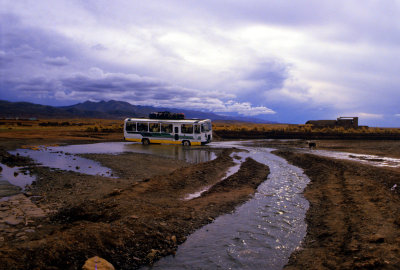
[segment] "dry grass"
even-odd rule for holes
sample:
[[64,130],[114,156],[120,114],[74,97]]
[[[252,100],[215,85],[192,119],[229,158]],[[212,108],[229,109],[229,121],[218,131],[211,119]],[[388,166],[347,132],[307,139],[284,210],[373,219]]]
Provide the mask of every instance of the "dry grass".
[[217,132],[229,131],[242,132],[257,132],[255,133],[264,132],[271,132],[294,133],[322,133],[345,134],[400,134],[400,128],[373,128],[363,127],[356,129],[352,128],[346,129],[342,127],[328,128],[315,128],[311,125],[278,124],[259,124],[255,123],[235,122],[221,122],[217,121],[213,123],[213,130]]
[[0,120],[0,138],[27,139],[47,139],[51,138],[58,139],[81,139],[85,137],[107,136],[111,139],[114,137],[123,137],[123,120],[95,119],[43,119],[35,121],[23,120]]

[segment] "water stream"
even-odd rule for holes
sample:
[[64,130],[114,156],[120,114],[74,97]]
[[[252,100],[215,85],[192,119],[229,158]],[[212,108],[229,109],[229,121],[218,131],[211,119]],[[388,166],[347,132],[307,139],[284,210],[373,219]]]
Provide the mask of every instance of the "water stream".
[[300,169],[289,164],[285,160],[270,153],[272,149],[251,147],[245,147],[230,143],[214,143],[219,147],[224,146],[229,147],[233,146],[247,150],[246,155],[270,167],[271,172],[267,180],[260,185],[253,199],[239,207],[233,213],[220,216],[212,223],[205,226],[194,233],[178,248],[176,255],[163,258],[154,265],[142,269],[282,269],[287,262],[290,255],[299,246],[306,233],[305,214],[308,208],[308,201],[302,196],[302,192],[309,180]]

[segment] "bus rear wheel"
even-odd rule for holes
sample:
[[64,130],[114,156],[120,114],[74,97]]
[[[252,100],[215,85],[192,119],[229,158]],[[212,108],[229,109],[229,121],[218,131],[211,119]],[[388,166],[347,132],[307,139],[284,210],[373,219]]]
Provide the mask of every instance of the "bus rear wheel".
[[143,139],[142,142],[143,145],[149,145],[150,143],[151,142],[147,139]]
[[191,145],[190,141],[184,141],[181,143],[185,146],[190,146]]

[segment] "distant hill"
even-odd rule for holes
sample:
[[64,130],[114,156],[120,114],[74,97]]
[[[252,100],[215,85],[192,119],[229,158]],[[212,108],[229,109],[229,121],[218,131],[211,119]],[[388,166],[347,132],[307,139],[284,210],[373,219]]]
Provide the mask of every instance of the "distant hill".
[[34,117],[39,118],[93,118],[116,119],[123,119],[129,117],[148,117],[150,112],[161,111],[179,112],[184,113],[186,118],[199,118],[217,120],[235,120],[247,122],[254,122],[273,123],[255,118],[224,116],[209,112],[202,112],[198,111],[173,108],[164,108],[148,106],[133,105],[127,102],[113,100],[96,102],[87,101],[69,106],[56,107],[37,104],[26,102],[12,102],[0,100],[0,118],[13,118],[17,117],[22,118],[30,118]]
[[67,115],[66,116],[67,112],[61,111],[58,108],[50,106],[42,105],[26,102],[11,102],[0,100],[0,118],[6,118],[10,117],[14,118],[17,117],[21,118],[36,117],[40,117],[51,116],[55,118],[59,116],[63,116],[70,117],[71,115]]

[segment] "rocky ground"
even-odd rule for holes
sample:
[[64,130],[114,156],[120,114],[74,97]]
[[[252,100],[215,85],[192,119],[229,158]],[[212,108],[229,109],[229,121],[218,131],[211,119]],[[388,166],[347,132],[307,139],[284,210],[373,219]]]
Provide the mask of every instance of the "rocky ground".
[[399,184],[400,174],[398,170],[386,168],[380,168],[349,161],[335,160],[308,154],[303,154],[290,151],[280,151],[275,152],[297,166],[301,167],[311,180],[304,193],[311,204],[306,216],[307,226],[307,235],[301,250],[292,255],[286,269],[399,269],[400,261],[400,198],[398,189],[393,189],[394,184]]
[[[133,269],[145,264],[150,264],[162,256],[174,253],[178,245],[184,241],[187,235],[204,225],[213,221],[217,216],[231,211],[239,204],[249,199],[259,184],[265,180],[270,171],[266,166],[249,159],[243,162],[240,171],[220,182],[227,170],[234,164],[231,155],[233,149],[223,151],[215,160],[198,164],[190,164],[172,159],[143,154],[127,153],[119,155],[87,155],[114,170],[120,178],[111,178],[86,175],[73,172],[53,171],[43,167],[32,168],[38,179],[24,194],[20,194],[0,203],[0,253],[1,269],[80,269],[87,259],[96,255],[105,259],[114,265],[116,269]],[[199,197],[188,201],[182,199],[187,195],[210,185],[214,186]]]

